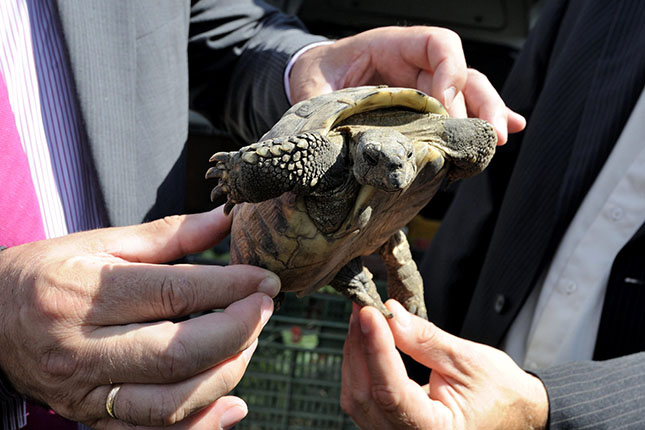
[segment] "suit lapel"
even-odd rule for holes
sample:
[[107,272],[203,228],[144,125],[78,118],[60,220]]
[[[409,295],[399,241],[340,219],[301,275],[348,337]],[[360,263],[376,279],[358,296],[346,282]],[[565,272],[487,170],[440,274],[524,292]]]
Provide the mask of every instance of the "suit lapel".
[[136,63],[135,58],[135,26],[132,2],[115,2],[99,0],[58,0],[57,5],[61,31],[67,50],[80,112],[87,136],[89,151],[99,179],[99,185],[108,213],[109,221],[115,220],[120,212],[126,210],[123,201],[136,196],[134,172],[132,165],[135,161],[129,154],[128,147],[135,135],[135,113],[134,108]]
[[[609,13],[606,19],[607,24],[599,39],[595,42],[597,49],[591,51],[598,59],[590,63],[589,88],[585,103],[581,107],[581,120],[564,178],[558,206],[560,223],[556,226],[558,239],[562,235],[573,218],[578,207],[599,173],[619,136],[641,93],[645,75],[645,65],[643,52],[645,52],[645,31],[641,30],[644,17],[642,4],[637,1],[622,1],[610,5],[616,12]],[[601,26],[601,22],[593,22],[592,27]]]
[[[641,34],[642,14],[637,1],[615,3],[595,2],[593,6],[579,0],[569,5],[551,54],[547,62],[546,76],[522,142],[522,146],[503,202],[489,249],[461,335],[494,345],[498,345],[557,246],[572,217],[612,148],[642,88],[644,75],[642,47],[629,38]],[[510,106],[523,103],[525,92],[520,88],[507,88],[505,95]],[[517,75],[535,72],[517,68],[508,81],[523,82]],[[618,46],[628,52],[614,53]]]

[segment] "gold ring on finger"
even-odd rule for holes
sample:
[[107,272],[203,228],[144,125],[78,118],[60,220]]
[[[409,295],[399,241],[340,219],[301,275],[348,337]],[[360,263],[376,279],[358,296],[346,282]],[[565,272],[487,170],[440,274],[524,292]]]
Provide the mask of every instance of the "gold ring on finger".
[[116,398],[121,387],[121,384],[117,384],[112,387],[107,396],[105,404],[106,409],[108,414],[111,418],[118,419],[115,414],[114,408],[115,404]]

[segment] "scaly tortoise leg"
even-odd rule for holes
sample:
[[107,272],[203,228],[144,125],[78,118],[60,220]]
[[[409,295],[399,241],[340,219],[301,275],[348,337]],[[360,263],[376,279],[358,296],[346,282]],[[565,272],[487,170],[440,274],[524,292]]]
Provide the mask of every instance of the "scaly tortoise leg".
[[340,151],[340,145],[331,144],[327,138],[317,133],[308,132],[293,136],[266,140],[242,148],[238,151],[230,152],[218,152],[211,157],[210,161],[217,164],[206,172],[206,179],[219,178],[219,184],[212,190],[211,201],[224,194],[228,195],[224,212],[228,214],[236,203],[247,202],[259,202],[275,198],[288,191],[292,191],[298,194],[308,194],[325,188],[332,175],[326,174],[337,162]]
[[373,277],[369,270],[363,266],[360,257],[354,259],[341,269],[330,283],[331,286],[361,306],[372,306],[377,308],[387,318],[391,318],[392,314],[387,309],[384,305],[378,292],[375,284],[372,279]]
[[382,246],[379,252],[381,257],[385,263],[387,271],[388,297],[393,298],[400,302],[407,310],[427,320],[427,313],[424,298],[423,281],[411,254],[409,244],[405,235],[400,229]]

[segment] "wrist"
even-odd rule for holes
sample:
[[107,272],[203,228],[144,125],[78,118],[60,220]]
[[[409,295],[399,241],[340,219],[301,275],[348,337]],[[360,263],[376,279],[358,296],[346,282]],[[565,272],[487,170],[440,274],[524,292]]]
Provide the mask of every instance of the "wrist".
[[[330,85],[322,70],[322,63],[327,51],[334,42],[330,40],[315,43],[305,46],[292,57],[285,71],[285,88],[289,102],[293,105],[314,95],[322,92],[318,89]],[[339,88],[330,88],[333,90]]]
[[536,376],[529,373],[530,381],[527,399],[527,423],[529,424],[527,428],[531,430],[544,430],[548,428],[549,404],[548,395],[545,387],[542,381]]

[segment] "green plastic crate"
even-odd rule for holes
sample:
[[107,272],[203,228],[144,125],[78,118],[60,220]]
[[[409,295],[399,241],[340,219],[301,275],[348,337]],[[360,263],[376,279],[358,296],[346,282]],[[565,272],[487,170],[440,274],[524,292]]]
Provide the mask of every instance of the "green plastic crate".
[[261,334],[258,347],[243,378],[232,394],[242,397],[250,407],[246,418],[237,425],[235,429],[262,430],[333,430],[353,430],[357,428],[340,407],[342,351],[351,312],[351,301],[340,295],[319,293],[299,299],[292,294],[287,294],[281,309],[274,314]]

